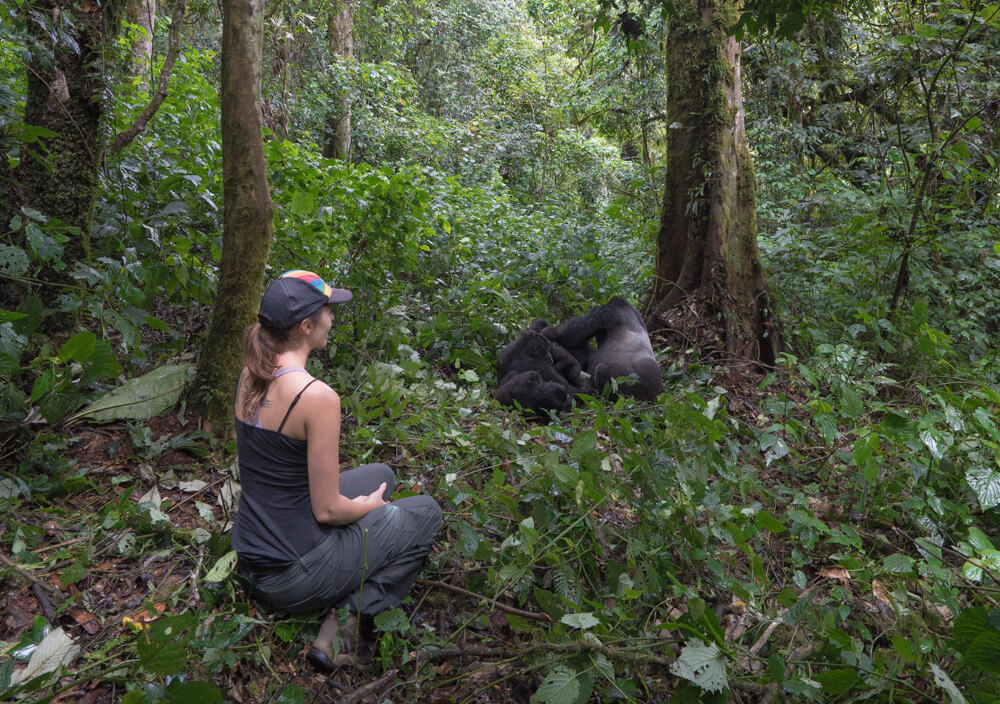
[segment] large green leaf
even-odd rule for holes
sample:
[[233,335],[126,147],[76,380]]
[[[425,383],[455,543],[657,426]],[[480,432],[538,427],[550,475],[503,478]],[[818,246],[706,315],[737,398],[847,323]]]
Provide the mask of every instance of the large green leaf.
[[532,701],[545,704],[577,704],[581,694],[581,683],[576,672],[565,665],[560,664],[553,667],[546,676],[542,683],[536,691]]
[[711,692],[722,691],[728,687],[725,658],[717,645],[713,643],[707,644],[696,638],[690,640],[684,647],[678,660],[671,665],[670,669],[673,674],[688,680],[705,690]]
[[188,660],[187,647],[190,643],[198,618],[192,614],[175,616],[165,616],[155,621],[137,637],[137,650],[142,667],[150,673],[166,676],[179,674],[185,671]]
[[187,383],[194,373],[194,365],[185,363],[164,365],[146,374],[131,380],[103,396],[91,405],[70,417],[69,421],[85,418],[99,422],[107,422],[119,420],[148,420],[165,411],[177,403]]
[[985,467],[974,467],[966,472],[965,477],[966,481],[976,494],[982,508],[984,510],[1000,505],[1000,471],[993,470]]

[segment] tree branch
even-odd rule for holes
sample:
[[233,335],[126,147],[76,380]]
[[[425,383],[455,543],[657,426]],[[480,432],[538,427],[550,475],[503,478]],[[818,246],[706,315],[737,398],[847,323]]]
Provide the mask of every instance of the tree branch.
[[542,621],[551,622],[551,618],[546,614],[527,611],[515,608],[496,601],[490,598],[462,588],[443,582],[419,578],[415,581],[421,585],[449,590],[476,599],[490,601],[497,609],[525,618]]
[[169,31],[168,48],[158,79],[157,87],[150,101],[130,127],[117,135],[108,149],[108,156],[114,155],[127,145],[140,133],[145,129],[149,121],[162,104],[168,94],[169,81],[172,69],[180,53],[180,39],[183,22],[187,15],[188,9],[188,0],[179,0],[173,14]]

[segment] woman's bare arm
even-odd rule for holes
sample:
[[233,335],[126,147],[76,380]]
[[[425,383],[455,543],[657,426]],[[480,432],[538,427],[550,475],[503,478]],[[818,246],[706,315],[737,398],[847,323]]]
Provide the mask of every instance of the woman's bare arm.
[[317,521],[335,525],[344,525],[356,521],[372,510],[387,503],[382,497],[385,487],[384,483],[372,494],[351,499],[341,495],[339,487],[339,446],[341,403],[337,393],[324,384],[316,384],[300,400],[303,409],[308,447],[308,467],[311,507]]

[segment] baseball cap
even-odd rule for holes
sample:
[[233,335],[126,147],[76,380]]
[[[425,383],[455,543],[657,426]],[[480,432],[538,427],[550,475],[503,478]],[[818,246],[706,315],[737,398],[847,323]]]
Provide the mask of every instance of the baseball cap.
[[277,328],[288,328],[309,317],[323,306],[332,303],[346,303],[354,297],[350,290],[333,288],[313,272],[301,270],[291,270],[282,274],[268,286],[261,300],[259,316]]

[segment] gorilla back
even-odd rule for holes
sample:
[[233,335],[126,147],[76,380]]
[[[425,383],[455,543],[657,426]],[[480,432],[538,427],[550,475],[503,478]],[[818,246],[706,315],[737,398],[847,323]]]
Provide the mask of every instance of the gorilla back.
[[559,343],[568,349],[579,349],[585,347],[590,338],[596,338],[597,348],[589,358],[587,369],[596,388],[603,389],[613,378],[637,375],[637,383],[618,387],[620,392],[640,400],[652,401],[663,391],[662,376],[654,355],[649,336],[639,312],[624,299],[616,296],[605,305],[595,307],[583,315],[568,321],[559,327],[555,335]]

